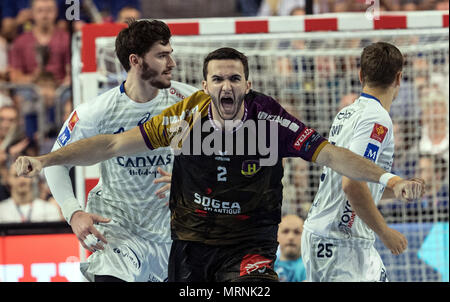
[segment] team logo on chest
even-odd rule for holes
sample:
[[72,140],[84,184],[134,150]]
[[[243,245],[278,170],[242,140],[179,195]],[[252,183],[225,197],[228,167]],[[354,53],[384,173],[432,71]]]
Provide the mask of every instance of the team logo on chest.
[[242,163],[242,167],[241,171],[242,175],[246,176],[247,177],[251,177],[255,175],[261,168],[260,163],[259,165],[259,160],[246,160]]

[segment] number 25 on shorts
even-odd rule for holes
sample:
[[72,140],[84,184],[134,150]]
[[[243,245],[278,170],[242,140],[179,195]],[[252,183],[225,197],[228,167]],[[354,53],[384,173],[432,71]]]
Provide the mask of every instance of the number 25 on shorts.
[[333,253],[332,249],[331,249],[333,246],[333,244],[329,243],[319,243],[317,247],[317,258],[328,258],[332,257]]

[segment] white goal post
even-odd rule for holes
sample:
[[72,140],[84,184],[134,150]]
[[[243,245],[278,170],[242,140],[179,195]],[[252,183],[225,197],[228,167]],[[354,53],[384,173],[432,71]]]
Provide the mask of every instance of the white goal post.
[[[383,12],[377,20],[369,19],[365,13],[346,13],[303,16],[239,18],[218,18],[165,20],[174,35],[171,41],[177,66],[173,73],[173,79],[201,88],[203,58],[211,51],[223,46],[234,47],[249,56],[250,78],[254,89],[274,97],[292,114],[327,137],[332,120],[340,107],[355,99],[361,91],[358,78],[359,58],[363,47],[373,42],[384,41],[395,44],[405,56],[404,74],[400,92],[392,107],[391,114],[395,126],[396,148],[394,172],[404,177],[411,177],[423,173],[421,153],[434,153],[433,158],[443,159],[432,163],[432,185],[430,197],[414,206],[391,201],[378,205],[389,224],[406,234],[409,244],[408,252],[395,258],[378,240],[376,245],[387,267],[390,281],[448,281],[448,207],[448,118],[446,119],[447,131],[447,147],[445,154],[438,149],[426,148],[429,131],[436,128],[439,121],[448,117],[449,35],[449,11]],[[126,75],[115,56],[114,47],[115,36],[126,24],[88,24],[83,27],[81,34],[73,36],[72,61],[74,107],[123,82]],[[321,168],[298,159],[285,159],[283,214],[292,213],[305,216],[317,190]],[[77,197],[84,204],[87,193],[97,182],[99,174],[97,166],[75,168]],[[431,110],[435,103],[443,104],[439,109]]]

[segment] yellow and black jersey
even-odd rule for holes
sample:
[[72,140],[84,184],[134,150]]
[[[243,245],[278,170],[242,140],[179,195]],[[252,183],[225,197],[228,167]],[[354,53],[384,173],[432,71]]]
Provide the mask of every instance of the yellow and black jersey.
[[[223,131],[212,118],[211,109],[211,97],[203,91],[199,91],[170,107],[140,126],[141,132],[147,145],[151,149],[167,146],[171,146],[176,150],[173,170],[170,197],[172,239],[195,241],[217,245],[234,244],[251,240],[276,241],[278,225],[281,218],[282,186],[283,169],[281,162],[282,157],[300,157],[308,161],[314,161],[318,153],[329,142],[313,129],[306,126],[282,108],[277,101],[270,97],[251,90],[244,99],[245,113],[241,123],[231,131]],[[275,161],[271,164],[263,164],[268,162],[275,155]]]

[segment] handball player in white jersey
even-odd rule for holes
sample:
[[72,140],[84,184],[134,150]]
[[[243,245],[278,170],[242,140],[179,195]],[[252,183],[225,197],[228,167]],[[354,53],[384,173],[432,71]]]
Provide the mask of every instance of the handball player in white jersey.
[[[75,198],[69,173],[71,166],[53,166],[44,170],[49,185],[53,195],[61,207],[64,216],[83,247],[94,253],[87,258],[87,263],[81,263],[81,271],[89,281],[166,281],[168,258],[171,246],[170,229],[170,212],[168,208],[168,184],[162,186],[159,182],[169,180],[174,157],[170,147],[128,156],[120,156],[100,163],[100,180],[96,187],[89,193],[85,210]],[[124,83],[77,107],[63,126],[52,150],[58,149],[75,141],[100,134],[111,134],[124,132],[145,122],[163,110],[195,92],[196,88],[171,80],[171,71],[176,65],[172,57],[172,48],[170,42],[171,33],[167,25],[160,21],[141,20],[131,22],[128,27],[120,32],[116,39],[116,53],[122,65],[128,73]]]
[[[318,191],[304,225],[304,232],[302,236],[302,256],[306,268],[308,281],[322,282],[343,281],[388,281],[387,274],[381,258],[374,248],[375,232],[385,246],[395,255],[401,254],[407,247],[407,240],[401,233],[388,227],[376,205],[381,198],[392,197],[393,191],[379,184],[355,181],[339,174],[327,167],[324,167]],[[398,94],[402,75],[403,57],[401,53],[395,46],[388,43],[378,42],[364,48],[361,57],[361,68],[359,76],[362,84],[362,93],[354,103],[342,109],[335,118],[329,134],[329,141],[337,146],[347,148],[354,152],[371,160],[387,171],[391,170],[394,153],[393,125],[389,114],[390,106]],[[424,182],[420,178],[415,181]]]

